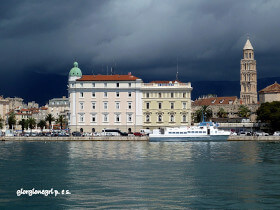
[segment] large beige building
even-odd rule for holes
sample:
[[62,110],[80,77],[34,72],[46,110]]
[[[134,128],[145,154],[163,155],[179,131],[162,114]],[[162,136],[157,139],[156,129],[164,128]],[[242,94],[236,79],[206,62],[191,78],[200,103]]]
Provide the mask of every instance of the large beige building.
[[143,94],[142,100],[143,112],[143,118],[142,116],[143,124],[143,128],[150,129],[169,127],[188,125],[192,124],[191,123],[191,92],[192,90],[191,83],[184,83],[177,81],[152,81],[154,82],[142,84],[141,90]]
[[275,83],[259,91],[260,104],[261,103],[277,101],[280,101],[280,86],[276,81]]
[[244,48],[243,49],[243,59],[241,59],[240,76],[240,83],[241,89],[240,94],[240,98],[244,104],[257,104],[258,100],[257,93],[257,76],[256,65],[256,61],[254,58],[254,50],[249,39],[248,39],[245,44]]
[[78,68],[78,64],[76,61],[69,74],[69,83],[68,87],[70,107],[69,116],[69,127],[71,131],[94,132],[100,132],[103,128],[118,129],[124,132],[130,131],[139,131],[142,127],[142,120],[141,85],[142,81],[141,79],[130,74],[126,75],[82,75],[82,71]]

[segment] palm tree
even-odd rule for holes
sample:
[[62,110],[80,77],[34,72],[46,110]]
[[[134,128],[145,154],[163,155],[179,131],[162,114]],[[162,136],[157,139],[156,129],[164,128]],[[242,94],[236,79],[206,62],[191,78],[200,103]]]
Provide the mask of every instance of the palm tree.
[[46,121],[44,120],[40,120],[38,124],[37,124],[41,129],[42,131],[45,126],[46,128]]
[[205,121],[209,121],[212,117],[213,115],[212,110],[207,106],[205,105],[201,107],[201,109],[196,111],[194,115],[194,120],[195,122],[199,122],[203,121],[203,117]]
[[32,118],[30,118],[27,120],[28,126],[31,130],[31,134],[32,133],[32,129],[34,129],[36,125],[36,120],[35,119],[31,117]]
[[55,118],[51,115],[53,114],[48,114],[45,119],[45,122],[46,120],[49,124],[49,128],[50,130],[51,126],[52,121],[55,121]]
[[23,134],[24,132],[24,130],[27,126],[28,128],[27,121],[24,119],[20,120],[18,123],[20,126],[21,124],[22,132]]
[[226,111],[222,108],[221,107],[217,113],[217,116],[220,118],[226,118],[228,114],[229,113],[225,112]]
[[59,115],[58,119],[55,121],[60,124],[60,129],[64,128],[63,127],[63,124],[66,122],[65,117],[66,116],[60,115]]
[[1,116],[0,117],[0,129],[4,128],[3,127],[3,120]]
[[251,112],[249,108],[243,105],[240,105],[238,109],[238,116],[244,118],[248,118],[251,114]]
[[16,120],[14,111],[13,111],[9,114],[8,121],[9,129],[12,129],[15,124],[16,124]]

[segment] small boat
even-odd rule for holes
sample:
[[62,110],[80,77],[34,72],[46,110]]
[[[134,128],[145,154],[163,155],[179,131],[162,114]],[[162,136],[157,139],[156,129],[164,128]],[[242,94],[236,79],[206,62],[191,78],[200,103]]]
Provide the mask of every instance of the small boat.
[[150,141],[223,141],[227,140],[227,139],[231,132],[218,129],[218,124],[216,124],[212,122],[201,122],[199,125],[195,126],[169,127],[171,128],[161,129],[157,129],[153,130],[153,133],[149,135],[150,139]]

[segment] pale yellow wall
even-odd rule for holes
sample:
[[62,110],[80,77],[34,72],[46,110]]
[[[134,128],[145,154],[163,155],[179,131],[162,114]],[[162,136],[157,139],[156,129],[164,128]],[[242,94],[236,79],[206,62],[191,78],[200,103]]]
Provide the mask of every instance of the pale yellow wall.
[[[142,85],[142,90],[143,96],[142,100],[143,114],[143,127],[152,129],[156,128],[169,127],[174,127],[186,125],[191,125],[191,91],[192,89],[190,83],[186,83],[174,84],[174,86],[161,86],[157,83],[147,83]],[[158,116],[161,112],[162,118],[162,122],[158,122]],[[181,120],[184,113],[186,116],[186,121],[184,122]],[[172,113],[174,116],[174,122],[171,122],[170,117]],[[150,116],[150,122],[148,122],[146,117],[148,113]],[[149,109],[147,109],[146,103],[150,103]],[[174,107],[175,108],[171,109],[171,103],[174,103]],[[183,102],[186,103],[186,108],[183,108]],[[162,105],[161,109],[159,109],[159,103],[163,104]],[[171,93],[174,93],[173,98],[171,97]],[[161,97],[159,96],[161,92]],[[149,98],[147,95],[148,92]]]

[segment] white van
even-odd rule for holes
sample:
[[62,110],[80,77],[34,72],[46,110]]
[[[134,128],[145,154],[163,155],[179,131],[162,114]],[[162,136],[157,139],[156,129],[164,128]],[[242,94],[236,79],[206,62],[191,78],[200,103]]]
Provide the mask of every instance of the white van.
[[120,136],[121,134],[120,130],[116,129],[103,129],[101,133],[102,136]]
[[148,135],[152,133],[153,132],[149,129],[142,129],[141,128],[140,133],[144,135]]

